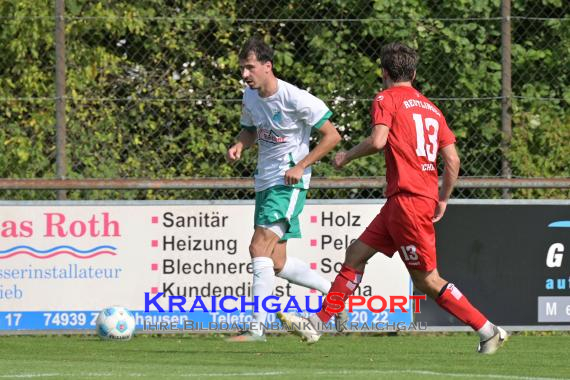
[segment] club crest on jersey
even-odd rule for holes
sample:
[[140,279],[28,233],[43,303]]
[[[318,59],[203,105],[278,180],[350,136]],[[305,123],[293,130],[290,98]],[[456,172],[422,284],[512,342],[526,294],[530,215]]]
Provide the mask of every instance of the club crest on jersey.
[[276,134],[273,130],[260,128],[257,131],[257,135],[259,140],[265,141],[274,144],[282,143],[286,142],[286,137],[281,137]]
[[282,120],[282,113],[278,110],[279,111],[274,111],[272,118],[272,121],[276,123],[280,123]]

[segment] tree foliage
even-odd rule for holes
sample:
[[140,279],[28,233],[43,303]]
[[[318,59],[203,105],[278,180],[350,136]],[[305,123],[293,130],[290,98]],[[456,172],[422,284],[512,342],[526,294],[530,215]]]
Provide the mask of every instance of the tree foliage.
[[[226,149],[238,132],[241,91],[237,53],[246,38],[257,33],[276,48],[275,68],[278,75],[324,99],[334,112],[333,121],[342,131],[345,149],[368,135],[370,101],[380,88],[379,48],[394,39],[406,42],[419,50],[421,60],[415,85],[440,106],[458,138],[464,176],[499,176],[501,164],[501,35],[500,0],[468,1],[425,1],[353,0],[291,1],[272,6],[252,0],[184,1],[66,0],[67,149],[69,178],[162,178],[251,176],[255,165],[255,152],[249,152],[238,166],[229,166],[223,159]],[[570,26],[567,2],[543,0],[538,8],[535,2],[513,2],[513,16],[534,16],[539,8],[549,20],[513,19],[513,136],[511,149],[506,153],[516,177],[570,177],[568,102],[570,98]],[[54,3],[46,0],[20,0],[0,3],[0,145],[0,176],[15,178],[53,178],[55,173]],[[354,162],[341,172],[335,172],[329,164],[330,157],[315,165],[315,176],[375,176],[385,174],[381,154]],[[168,197],[172,194],[122,192],[121,197]],[[518,196],[560,196],[559,192],[518,192]],[[102,192],[90,197],[116,197],[114,192]],[[193,197],[211,197],[214,192],[203,192]],[[86,197],[85,193],[75,192],[74,198]]]

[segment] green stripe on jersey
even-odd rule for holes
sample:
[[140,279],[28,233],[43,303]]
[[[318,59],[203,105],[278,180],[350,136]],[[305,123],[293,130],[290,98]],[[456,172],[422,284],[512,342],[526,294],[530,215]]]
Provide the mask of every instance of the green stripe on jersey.
[[329,110],[321,119],[320,121],[313,126],[313,128],[318,129],[320,129],[325,122],[332,116],[332,111]]
[[241,124],[241,128],[251,132],[256,131],[256,127],[254,126],[249,126]]

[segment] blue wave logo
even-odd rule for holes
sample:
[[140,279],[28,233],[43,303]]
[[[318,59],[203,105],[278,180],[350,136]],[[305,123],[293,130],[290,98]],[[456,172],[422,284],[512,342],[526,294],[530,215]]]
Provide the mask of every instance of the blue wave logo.
[[89,259],[101,255],[108,255],[115,256],[117,252],[113,252],[118,248],[108,245],[98,246],[87,250],[83,250],[69,245],[63,245],[44,250],[37,249],[33,247],[24,245],[20,245],[4,250],[0,250],[0,259],[5,259],[19,255],[26,255],[40,259],[48,259],[60,255],[69,255],[79,259]]
[[570,228],[570,221],[557,221],[549,224],[548,227],[555,228]]

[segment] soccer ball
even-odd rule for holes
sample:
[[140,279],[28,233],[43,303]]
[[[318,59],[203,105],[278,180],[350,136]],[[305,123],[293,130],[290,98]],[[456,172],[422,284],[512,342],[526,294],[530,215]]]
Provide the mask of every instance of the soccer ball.
[[112,306],[104,309],[100,312],[96,320],[96,331],[98,336],[103,339],[120,340],[129,340],[133,336],[135,329],[135,319],[132,313],[124,307],[118,306]]

